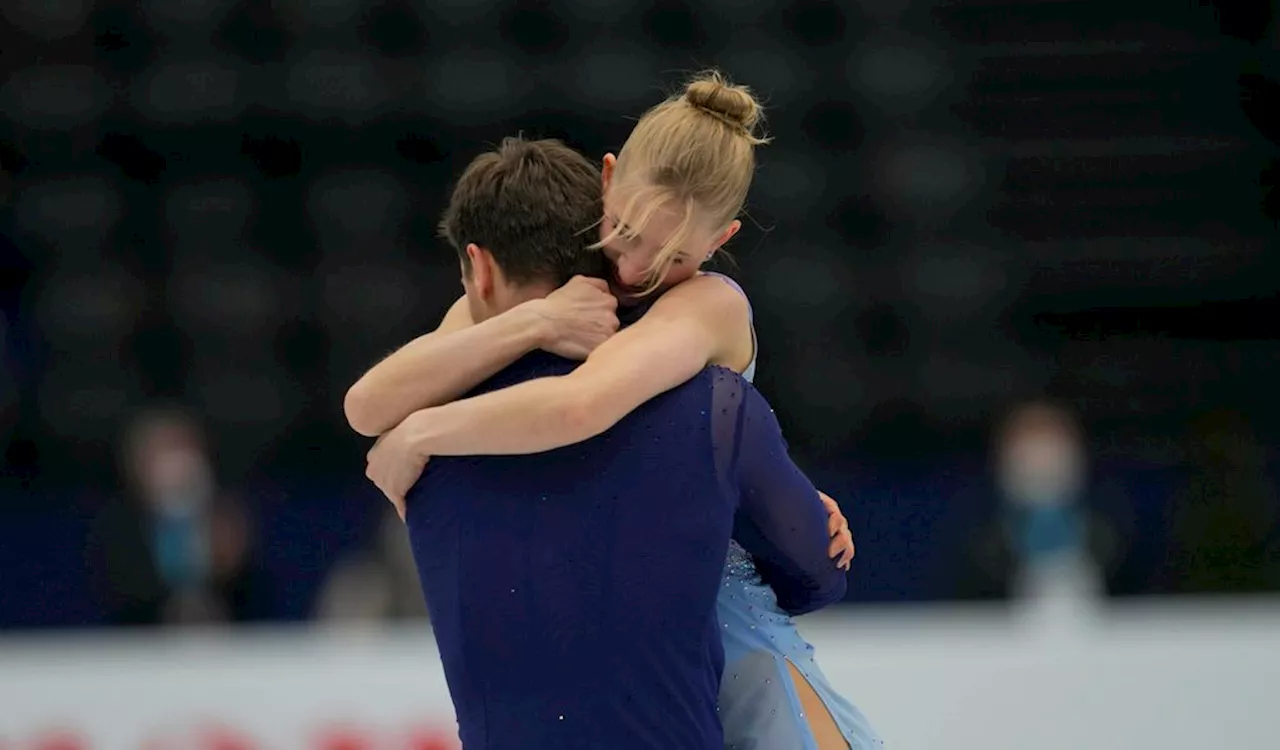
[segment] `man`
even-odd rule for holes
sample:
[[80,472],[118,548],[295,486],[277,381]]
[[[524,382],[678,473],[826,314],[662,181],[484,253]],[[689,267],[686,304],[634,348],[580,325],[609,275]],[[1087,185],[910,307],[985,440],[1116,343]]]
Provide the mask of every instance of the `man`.
[[[811,611],[839,599],[845,591],[845,575],[828,556],[828,519],[816,490],[787,458],[779,429],[767,404],[744,380],[727,370],[709,368],[690,381],[649,401],[597,439],[536,455],[436,459],[406,499],[405,514],[465,750],[613,749],[720,750],[724,741],[715,707],[723,658],[714,605],[731,533],[752,553],[789,612]],[[519,305],[532,305],[602,257],[587,248],[600,213],[600,176],[584,157],[556,142],[507,140],[496,151],[479,156],[461,176],[442,223],[442,233],[459,253],[469,313],[478,326]],[[537,350],[495,375],[474,392],[485,392],[574,369],[575,362]]]

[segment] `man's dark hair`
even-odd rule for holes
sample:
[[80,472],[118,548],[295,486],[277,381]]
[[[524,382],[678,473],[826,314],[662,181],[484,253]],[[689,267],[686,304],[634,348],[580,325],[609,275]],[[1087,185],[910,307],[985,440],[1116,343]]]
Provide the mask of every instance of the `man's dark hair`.
[[470,242],[491,252],[508,279],[517,284],[546,279],[561,284],[576,274],[605,278],[609,263],[601,251],[589,248],[598,238],[596,229],[602,217],[602,189],[600,172],[584,155],[556,140],[530,140],[507,138],[495,149],[475,157],[459,178],[439,225],[439,234],[454,247],[466,268],[466,247]]

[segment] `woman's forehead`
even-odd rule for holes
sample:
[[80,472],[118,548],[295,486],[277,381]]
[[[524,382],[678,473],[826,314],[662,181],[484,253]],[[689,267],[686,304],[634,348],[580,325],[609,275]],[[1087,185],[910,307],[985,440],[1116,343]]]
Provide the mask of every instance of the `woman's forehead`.
[[[638,191],[621,191],[605,197],[605,208],[611,219],[627,225],[629,230],[642,231],[651,227],[656,229],[673,230],[684,222],[686,210],[692,210],[695,214],[691,217],[695,225],[700,224],[697,209],[691,205],[688,209],[673,199],[647,198]],[[633,200],[638,195],[641,200]],[[659,201],[655,206],[653,200]]]

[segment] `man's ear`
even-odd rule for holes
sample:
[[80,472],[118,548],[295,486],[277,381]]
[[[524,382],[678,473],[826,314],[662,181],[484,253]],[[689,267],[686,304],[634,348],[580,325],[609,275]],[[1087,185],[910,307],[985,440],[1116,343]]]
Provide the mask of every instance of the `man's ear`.
[[472,288],[480,299],[488,300],[492,298],[496,281],[495,276],[496,268],[492,254],[474,243],[470,243],[466,247],[467,260],[470,266],[470,277]]

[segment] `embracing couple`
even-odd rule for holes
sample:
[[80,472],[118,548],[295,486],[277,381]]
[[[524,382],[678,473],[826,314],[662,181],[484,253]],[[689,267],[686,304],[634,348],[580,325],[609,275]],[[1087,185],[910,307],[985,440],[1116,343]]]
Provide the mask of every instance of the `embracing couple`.
[[435,331],[414,340],[367,372],[348,392],[344,409],[354,430],[379,439],[368,455],[367,474],[405,518],[465,750],[858,750],[883,746],[862,715],[830,686],[792,618],[842,599],[854,546],[844,515],[794,466],[772,409],[751,385],[757,354],[750,304],[735,281],[700,268],[734,235],[753,175],[760,106],[750,92],[713,72],[698,77],[643,115],[617,156],[606,155],[600,168],[559,141],[510,139],[473,160],[458,180],[439,230],[457,252],[465,291]]

